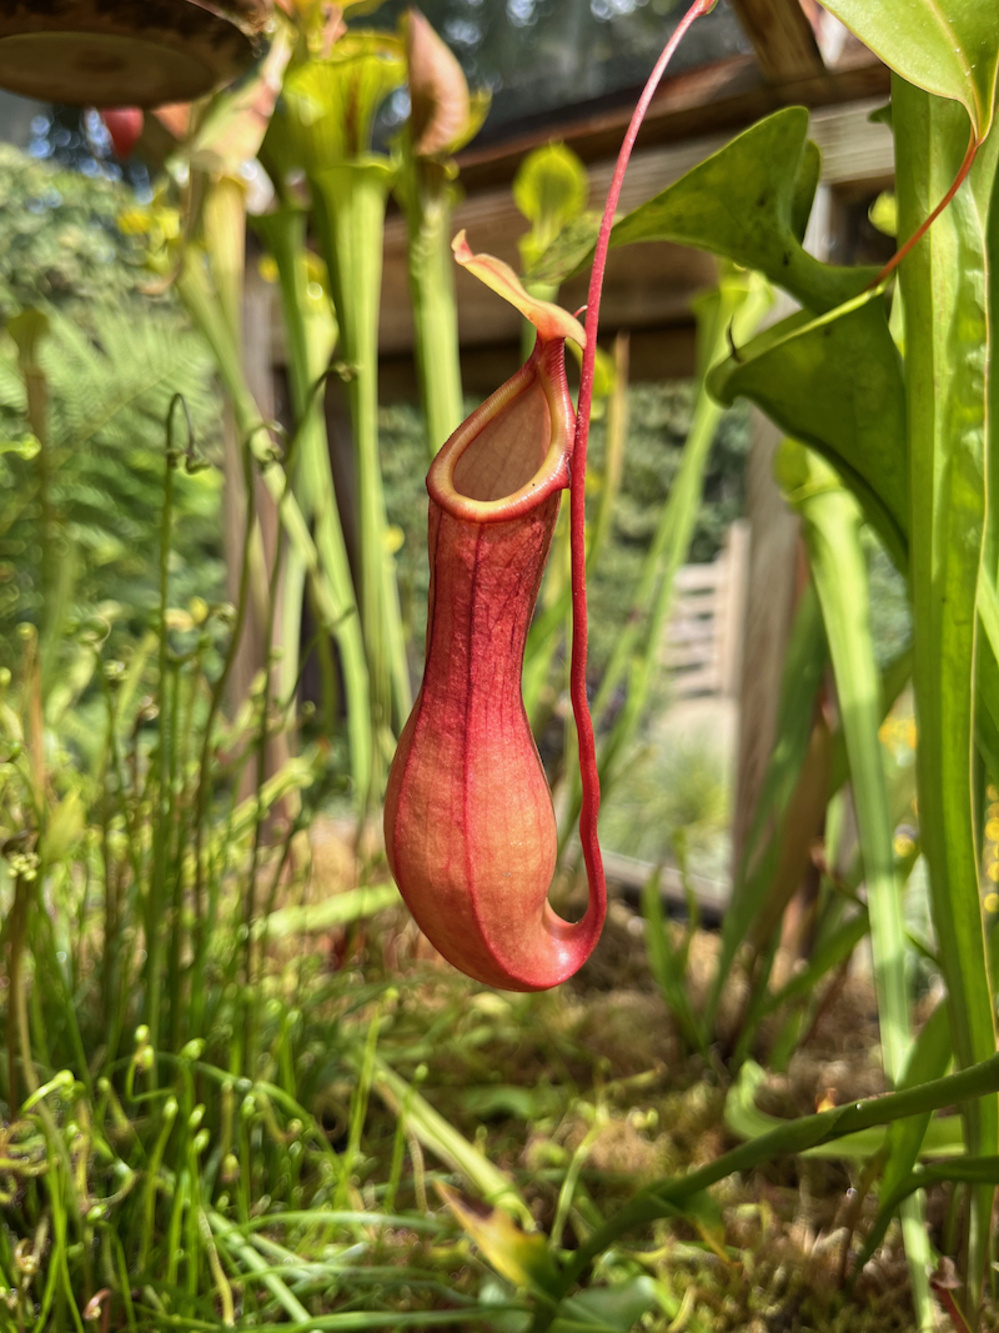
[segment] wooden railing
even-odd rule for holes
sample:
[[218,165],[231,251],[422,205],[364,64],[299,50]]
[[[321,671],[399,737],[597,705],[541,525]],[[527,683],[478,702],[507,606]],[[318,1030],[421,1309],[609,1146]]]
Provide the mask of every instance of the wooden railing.
[[663,647],[663,665],[670,675],[671,695],[674,699],[708,696],[734,697],[738,693],[748,558],[749,525],[738,521],[730,528],[725,548],[713,562],[683,566],[677,573],[674,586],[674,604]]

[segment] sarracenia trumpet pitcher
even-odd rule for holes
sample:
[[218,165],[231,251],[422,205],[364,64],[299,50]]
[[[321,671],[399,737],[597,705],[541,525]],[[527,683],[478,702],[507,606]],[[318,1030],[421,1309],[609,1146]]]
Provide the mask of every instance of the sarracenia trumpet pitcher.
[[[586,700],[585,465],[598,307],[611,224],[635,134],[669,57],[692,20],[712,7],[715,0],[698,0],[675,31],[640,101],[620,152],[594,256],[585,331],[567,311],[529,296],[509,266],[487,255],[473,255],[461,233],[453,244],[456,259],[516,306],[538,329],[534,350],[526,364],[463,423],[440,450],[428,472],[430,585],[424,679],[390,771],[385,808],[386,847],[392,873],[418,924],[447,960],[478,981],[512,990],[539,990],[557,985],[577,971],[595,947],[606,913],[606,889],[596,830],[599,790],[592,725]],[[557,855],[557,831],[549,789],[522,702],[521,679],[526,639],[555,525],[562,490],[570,486],[573,630],[570,685],[583,783],[580,837],[591,892],[584,917],[573,925],[556,914],[547,899]],[[564,341],[569,336],[584,348],[578,411],[573,411],[564,368]]]

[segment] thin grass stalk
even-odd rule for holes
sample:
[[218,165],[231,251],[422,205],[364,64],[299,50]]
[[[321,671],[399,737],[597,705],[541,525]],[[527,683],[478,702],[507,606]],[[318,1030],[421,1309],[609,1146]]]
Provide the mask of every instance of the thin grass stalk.
[[[267,749],[271,726],[272,680],[271,662],[279,585],[284,567],[285,529],[279,528],[268,588],[268,602],[263,642],[266,656],[262,693],[260,703],[260,721],[254,745],[255,757],[255,789],[258,799],[244,905],[243,925],[244,937],[244,986],[251,1003],[247,1028],[247,1065],[252,1073],[256,1071],[257,1063],[256,1039],[259,1028],[259,1015],[263,997],[260,988],[254,986],[254,923],[257,907],[257,889],[265,814],[258,804],[267,776]],[[286,458],[285,493],[290,489],[292,472],[296,461],[290,449]],[[259,956],[264,957],[266,944],[262,941]]]
[[[794,620],[783,667],[775,735],[779,738],[771,755],[753,819],[738,866],[722,928],[719,957],[705,1005],[705,1026],[710,1033],[715,1029],[719,1004],[736,956],[765,907],[778,869],[789,815],[808,755],[814,728],[815,702],[829,657],[818,598],[810,584],[803,591]],[[760,992],[750,998],[749,1014],[766,999]],[[743,1042],[754,1028],[748,1020],[743,1029]]]
[[209,936],[205,911],[205,871],[203,846],[210,805],[212,772],[212,749],[215,722],[221,710],[228,682],[233,670],[247,617],[250,593],[251,563],[254,509],[253,466],[249,443],[243,447],[244,480],[248,501],[235,621],[220,675],[212,688],[199,761],[199,772],[193,820],[194,846],[194,925],[192,943],[194,953],[191,1000],[191,1031],[197,1033],[204,1030],[205,980],[205,963]]
[[170,696],[169,712],[170,726],[169,757],[163,849],[169,892],[170,946],[167,965],[167,996],[169,1000],[169,1042],[172,1048],[180,1042],[181,1020],[185,1010],[182,993],[182,954],[188,932],[184,917],[184,896],[185,884],[183,851],[178,855],[176,832],[181,819],[180,793],[178,786],[178,767],[180,747],[181,704],[180,700],[182,673],[180,662],[170,661],[168,684]]
[[[159,640],[157,781],[154,791],[151,870],[146,896],[144,919],[146,959],[143,969],[143,1020],[149,1028],[151,1045],[155,1048],[159,1046],[164,938],[163,925],[169,918],[166,900],[167,854],[170,826],[170,724],[173,713],[171,704],[168,623],[169,601],[169,564],[172,542],[174,472],[178,459],[173,443],[174,411],[181,400],[174,396],[168,408],[164,457],[163,497],[161,512],[159,564]],[[172,927],[175,938],[180,924],[174,920]]]

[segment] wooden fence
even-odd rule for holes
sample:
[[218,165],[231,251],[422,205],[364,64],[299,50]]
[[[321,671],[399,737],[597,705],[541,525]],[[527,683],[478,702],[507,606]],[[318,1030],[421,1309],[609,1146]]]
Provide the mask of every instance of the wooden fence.
[[676,700],[702,696],[735,697],[739,692],[745,601],[747,584],[749,531],[747,522],[739,521],[730,528],[725,548],[713,562],[683,566],[677,573],[674,585],[674,603],[663,646],[663,665],[670,675],[671,697]]

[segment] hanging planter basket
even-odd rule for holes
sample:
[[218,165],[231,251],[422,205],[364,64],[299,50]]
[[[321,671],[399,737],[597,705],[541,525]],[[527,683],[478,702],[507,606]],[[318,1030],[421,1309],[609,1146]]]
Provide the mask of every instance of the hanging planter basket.
[[0,0],[0,87],[39,100],[76,105],[153,107],[168,102],[190,101],[237,77],[258,53],[261,36],[271,11],[271,0]]

